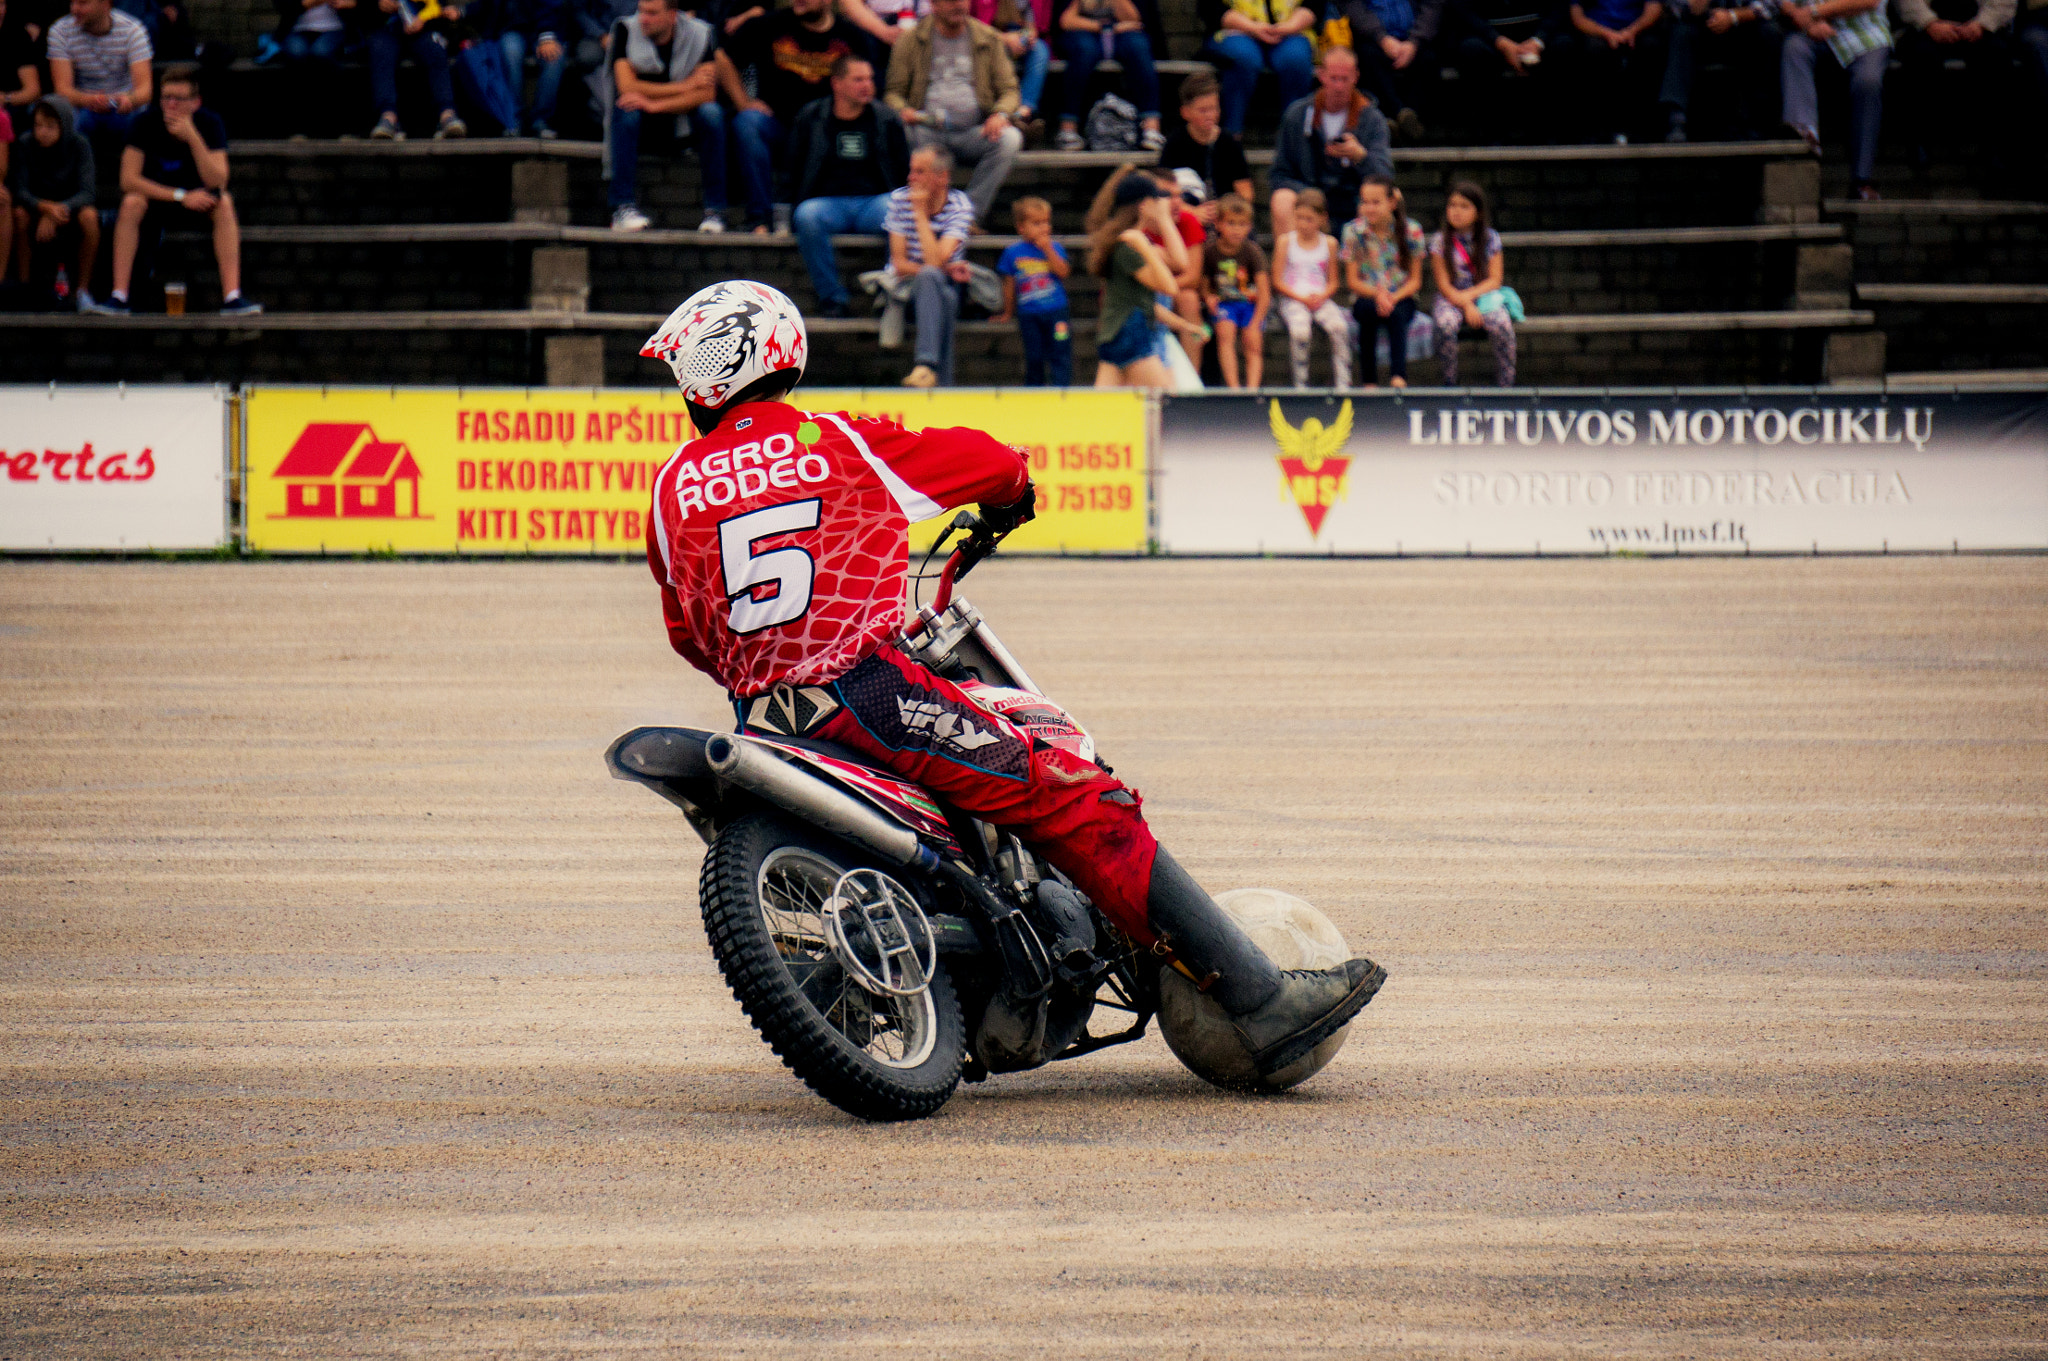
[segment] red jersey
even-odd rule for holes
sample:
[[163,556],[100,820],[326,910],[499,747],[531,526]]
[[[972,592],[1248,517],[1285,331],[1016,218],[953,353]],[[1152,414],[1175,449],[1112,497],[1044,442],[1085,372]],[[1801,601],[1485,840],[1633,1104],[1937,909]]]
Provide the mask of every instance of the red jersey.
[[752,696],[782,682],[813,684],[835,679],[904,626],[908,524],[972,502],[1015,502],[1029,484],[1024,456],[980,431],[953,427],[913,433],[886,419],[807,413],[779,401],[746,404],[711,433],[679,447],[654,480],[648,539],[649,566],[661,586],[665,622],[674,649],[737,696]]

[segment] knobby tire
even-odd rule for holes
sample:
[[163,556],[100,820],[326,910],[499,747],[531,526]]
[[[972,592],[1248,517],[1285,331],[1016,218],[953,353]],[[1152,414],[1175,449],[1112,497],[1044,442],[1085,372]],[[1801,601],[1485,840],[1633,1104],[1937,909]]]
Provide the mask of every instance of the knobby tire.
[[935,1012],[935,1042],[930,1055],[914,1067],[894,1068],[874,1060],[828,1021],[791,975],[764,919],[759,893],[761,868],[779,848],[798,847],[845,870],[873,864],[871,859],[808,827],[774,814],[754,814],[726,826],[705,856],[700,876],[700,896],[706,932],[723,977],[753,1025],[790,1070],[820,1096],[856,1118],[877,1122],[919,1118],[934,1113],[948,1100],[960,1081],[965,1046],[964,1027],[957,996],[941,964],[936,970],[929,989]]

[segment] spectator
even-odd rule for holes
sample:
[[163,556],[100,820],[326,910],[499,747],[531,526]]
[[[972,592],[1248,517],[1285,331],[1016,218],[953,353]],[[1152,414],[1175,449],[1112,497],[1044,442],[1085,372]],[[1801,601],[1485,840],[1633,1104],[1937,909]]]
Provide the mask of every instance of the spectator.
[[677,145],[693,141],[700,161],[704,212],[698,231],[724,232],[727,201],[726,120],[716,98],[716,32],[708,22],[678,11],[677,0],[639,0],[636,18],[615,23],[607,47],[612,84],[605,106],[605,162],[614,231],[639,231],[651,223],[637,205],[638,154],[645,121],[670,128]]
[[1883,15],[1883,0],[1819,0],[1810,7],[1782,0],[1778,9],[1797,31],[1786,36],[1781,53],[1781,84],[1784,120],[1818,155],[1820,147],[1816,69],[1824,50],[1829,61],[1848,73],[1851,108],[1850,156],[1853,194],[1864,201],[1880,198],[1873,181],[1882,110],[1883,82],[1890,55],[1891,33]]
[[1114,57],[1123,67],[1122,89],[1137,104],[1141,127],[1140,142],[1145,151],[1161,151],[1166,139],[1160,128],[1158,76],[1141,18],[1132,0],[1067,0],[1060,17],[1065,65],[1065,95],[1056,147],[1068,151],[1085,149],[1086,143],[1078,129],[1078,121],[1087,110],[1087,88],[1097,63]]
[[39,54],[46,44],[50,29],[58,19],[68,12],[68,0],[13,0],[13,8],[27,38],[37,45]]
[[1148,175],[1123,175],[1115,185],[1110,213],[1091,234],[1089,272],[1104,280],[1098,323],[1096,388],[1135,387],[1162,389],[1173,386],[1169,370],[1159,357],[1160,327],[1154,311],[1158,294],[1174,292],[1175,276],[1151,238],[1171,239],[1175,231],[1168,192]]
[[195,68],[171,67],[163,77],[160,104],[137,117],[122,155],[120,181],[123,195],[114,234],[112,290],[107,301],[85,309],[111,315],[128,315],[131,280],[141,246],[146,242],[152,254],[166,226],[209,222],[222,290],[221,315],[249,315],[262,312],[261,304],[243,297],[240,288],[239,228],[232,200],[226,189],[230,171],[225,128],[219,117],[202,107]]
[[1019,104],[1017,77],[999,33],[968,16],[969,0],[931,0],[932,14],[895,42],[887,76],[887,100],[907,125],[911,146],[944,145],[954,160],[974,166],[967,191],[978,218],[987,216],[1023,145],[1023,136],[1007,119]]
[[954,371],[954,335],[960,303],[960,287],[969,277],[963,249],[977,218],[969,195],[951,187],[952,157],[944,145],[934,142],[916,148],[910,155],[909,183],[890,194],[885,225],[889,244],[889,260],[884,283],[893,300],[906,279],[917,332],[914,367],[902,384],[911,387],[952,386]]
[[1443,385],[1457,384],[1459,335],[1464,325],[1485,330],[1492,342],[1498,386],[1512,386],[1516,376],[1516,337],[1503,289],[1504,261],[1499,234],[1491,227],[1484,191],[1470,182],[1457,182],[1448,194],[1442,229],[1431,238],[1429,247],[1437,292],[1432,308]]
[[905,182],[910,158],[903,126],[893,111],[876,101],[872,62],[849,53],[836,59],[830,79],[831,96],[806,106],[793,121],[788,156],[793,177],[794,223],[801,253],[825,316],[850,317],[849,294],[839,275],[831,237],[840,233],[881,234],[885,229],[890,193]]
[[[2038,127],[2048,124],[2048,0],[2022,0],[2016,34],[2021,50],[2021,66],[2032,89],[2032,100],[2022,118],[2034,120],[2030,125]],[[2036,172],[2048,167],[2048,146],[2037,136],[2032,149],[2037,157]]]
[[867,34],[876,45],[877,55],[894,46],[899,39],[930,13],[930,0],[876,0],[871,4],[863,0],[842,0],[842,13],[846,19]]
[[[506,129],[507,136],[522,132],[546,140],[556,139],[555,121],[560,89],[568,62],[567,42],[573,21],[566,0],[497,0],[486,20],[486,35],[497,45],[519,114],[514,124]],[[537,67],[533,98],[525,102],[525,59],[531,52]]]
[[1013,206],[1013,221],[1020,240],[1003,251],[996,268],[1003,279],[1004,304],[996,322],[1016,321],[1025,358],[1025,386],[1047,386],[1068,387],[1072,384],[1071,315],[1064,283],[1071,269],[1063,248],[1052,237],[1052,206],[1042,198],[1030,196],[1018,199]]
[[1736,75],[1742,132],[1753,137],[1777,125],[1778,90],[1774,75],[1780,64],[1781,31],[1777,25],[1773,0],[1687,0],[1681,9],[1674,0],[1674,18],[1670,33],[1670,49],[1660,99],[1666,118],[1666,142],[1686,142],[1695,69],[1703,59],[1722,63]]
[[441,6],[434,0],[376,0],[379,16],[370,16],[366,45],[372,97],[379,116],[369,135],[378,140],[404,140],[405,134],[398,117],[397,67],[402,56],[409,56],[424,72],[432,99],[439,111],[435,139],[465,138],[468,126],[456,115],[446,36],[434,23],[441,18]]
[[1541,14],[1524,0],[1448,0],[1441,40],[1448,47],[1447,56],[1459,74],[1459,100],[1472,106],[1471,113],[1485,127],[1506,131],[1510,124],[1506,96],[1506,80],[1536,75],[1545,49],[1557,36],[1557,26],[1564,21],[1562,11]]
[[1198,0],[1203,29],[1211,34],[1202,54],[1215,62],[1221,71],[1221,126],[1230,135],[1242,137],[1246,115],[1260,71],[1270,69],[1278,80],[1280,104],[1288,107],[1314,89],[1314,49],[1306,31],[1315,24],[1315,10],[1294,0]]
[[[31,25],[17,17],[10,17],[8,0],[0,0],[0,112],[11,113],[18,136],[28,136],[31,108],[43,95],[39,69],[40,57],[38,40],[30,31]],[[4,271],[6,261],[0,258],[0,271]]]
[[1664,10],[1659,0],[1587,0],[1569,6],[1571,30],[1560,34],[1557,58],[1564,63],[1576,98],[1575,121],[1596,140],[1626,144],[1638,110],[1650,106],[1663,79],[1668,52],[1667,29],[1660,24]]
[[1319,70],[1320,90],[1288,105],[1281,115],[1275,158],[1269,174],[1274,240],[1297,229],[1292,209],[1299,192],[1316,187],[1325,197],[1328,212],[1347,219],[1354,214],[1358,187],[1368,174],[1393,175],[1388,124],[1378,109],[1356,89],[1358,70],[1354,53],[1340,46],[1325,53]]
[[1388,178],[1371,175],[1360,188],[1359,216],[1344,226],[1340,246],[1347,286],[1354,296],[1353,315],[1358,322],[1362,369],[1366,386],[1377,386],[1376,340],[1383,332],[1388,336],[1390,385],[1405,388],[1409,326],[1415,315],[1427,249],[1420,224],[1406,215],[1404,197]]
[[1156,165],[1147,171],[1170,195],[1170,213],[1177,228],[1178,244],[1163,236],[1154,241],[1175,278],[1176,288],[1171,295],[1161,295],[1160,304],[1170,315],[1160,319],[1180,336],[1181,346],[1198,373],[1202,350],[1212,332],[1206,324],[1201,293],[1204,248],[1208,232],[1199,211],[1207,199],[1193,172],[1185,172],[1186,183],[1182,182],[1183,171]]
[[361,12],[362,0],[273,0],[280,19],[276,39],[288,73],[292,98],[285,100],[289,131],[295,136],[337,136],[343,129],[337,120],[343,104],[340,88],[340,64],[352,38],[352,23]]
[[[1218,233],[1204,248],[1204,296],[1214,323],[1220,369],[1227,388],[1260,388],[1263,376],[1264,324],[1271,300],[1270,276],[1263,250],[1251,239],[1255,214],[1249,198],[1231,192],[1221,200],[1217,221]],[[1243,383],[1238,380],[1240,351],[1243,364]]]
[[37,298],[50,299],[58,269],[67,266],[77,309],[94,311],[90,288],[100,240],[100,221],[95,205],[96,167],[91,143],[73,130],[73,114],[68,102],[53,96],[38,101],[31,111],[28,130],[14,146],[11,173],[13,230],[20,243],[16,279],[31,286]]
[[1975,122],[1979,128],[2002,127],[2010,120],[2006,105],[2012,92],[2013,26],[2018,0],[1897,0],[1897,13],[1901,23],[1897,42],[1916,133],[1915,161],[1925,164],[1927,132],[1939,116],[1934,84],[1948,60],[1964,62],[1968,86],[1989,99],[1990,109]]
[[605,108],[610,100],[610,73],[607,55],[613,26],[622,19],[631,20],[637,15],[637,0],[569,0],[569,17],[575,28],[573,63],[588,91],[587,109],[591,117],[602,126]]
[[1293,208],[1296,229],[1277,238],[1273,272],[1278,311],[1289,335],[1291,377],[1296,388],[1308,387],[1312,331],[1319,325],[1329,339],[1336,388],[1350,387],[1350,322],[1333,298],[1340,284],[1336,240],[1326,233],[1328,214],[1324,192],[1312,187],[1298,191]]
[[1250,168],[1239,139],[1221,129],[1219,83],[1212,73],[1200,70],[1182,79],[1179,97],[1183,126],[1168,140],[1158,159],[1161,167],[1192,170],[1202,183],[1205,200],[1197,211],[1205,225],[1214,223],[1218,216],[1218,202],[1224,194],[1235,193],[1249,202],[1254,195]]
[[152,48],[144,28],[133,17],[114,11],[109,0],[71,0],[69,13],[51,26],[47,42],[53,90],[76,110],[76,131],[97,143],[96,152],[124,145],[134,121],[149,104],[153,94]]
[[1019,78],[1018,108],[1010,115],[1014,125],[1028,136],[1028,129],[1042,108],[1043,92],[1052,51],[1044,36],[1053,0],[972,0],[971,16],[997,30]]
[[174,0],[114,0],[114,7],[140,22],[149,36],[154,57],[160,61],[188,61],[195,55],[195,44],[189,15],[184,6]]
[[1338,11],[1349,22],[1351,47],[1357,57],[1362,83],[1410,144],[1421,141],[1425,134],[1423,122],[1410,102],[1418,81],[1437,75],[1431,52],[1439,33],[1445,0],[1343,0]]
[[[733,147],[745,189],[749,226],[757,232],[788,233],[791,198],[787,184],[778,184],[777,166],[784,164],[789,134],[800,110],[830,94],[830,73],[840,57],[867,52],[866,37],[835,14],[833,0],[791,0],[790,7],[750,20],[722,44],[716,57],[719,79],[737,111],[733,119]],[[740,79],[740,68],[748,66],[756,71],[755,95],[750,95]]]

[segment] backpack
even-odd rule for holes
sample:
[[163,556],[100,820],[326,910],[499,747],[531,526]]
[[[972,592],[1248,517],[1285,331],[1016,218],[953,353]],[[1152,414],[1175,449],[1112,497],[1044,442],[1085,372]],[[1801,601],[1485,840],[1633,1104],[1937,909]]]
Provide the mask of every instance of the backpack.
[[1131,103],[1114,94],[1106,94],[1089,111],[1085,123],[1085,135],[1088,148],[1092,151],[1124,152],[1137,150],[1139,143],[1138,111]]

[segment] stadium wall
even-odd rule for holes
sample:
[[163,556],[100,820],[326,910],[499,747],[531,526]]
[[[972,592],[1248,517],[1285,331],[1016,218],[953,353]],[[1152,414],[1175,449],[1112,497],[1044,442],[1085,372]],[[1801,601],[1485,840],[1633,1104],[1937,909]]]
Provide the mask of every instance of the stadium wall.
[[[1011,544],[1028,553],[1349,556],[2048,551],[2048,388],[1834,388],[1226,393],[1170,396],[1088,389],[806,390],[808,406],[889,416],[912,428],[960,424],[988,430],[1028,451],[1042,512]],[[277,554],[630,555],[640,550],[654,471],[691,432],[678,394],[668,389],[78,387],[0,387],[0,551],[18,553],[186,551],[229,547]],[[794,447],[705,462],[698,473],[713,504],[804,476],[803,449]],[[944,519],[915,528],[913,543],[928,544]]]

